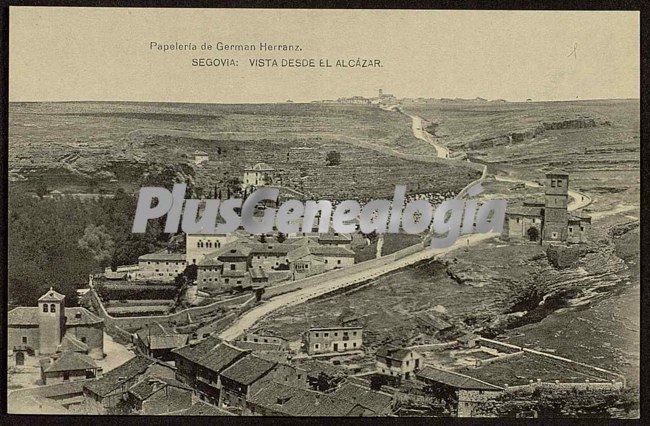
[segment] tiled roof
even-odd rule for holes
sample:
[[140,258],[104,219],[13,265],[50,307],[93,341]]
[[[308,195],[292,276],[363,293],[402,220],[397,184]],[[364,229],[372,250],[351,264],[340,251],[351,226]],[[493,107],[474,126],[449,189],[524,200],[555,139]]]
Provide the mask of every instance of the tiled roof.
[[77,339],[69,333],[66,333],[61,342],[57,348],[57,352],[61,352],[72,351],[86,353],[88,352],[88,346],[84,343]]
[[222,343],[222,340],[215,336],[211,336],[197,343],[193,343],[174,350],[173,352],[191,361],[198,362],[199,359]]
[[351,383],[346,383],[334,391],[331,395],[337,398],[360,404],[362,406],[371,410],[377,414],[382,414],[390,411],[391,409],[393,399],[391,395],[383,392],[376,391],[366,387]]
[[277,363],[264,359],[254,355],[250,354],[236,362],[232,365],[221,372],[221,376],[244,385],[250,385],[270,371]]
[[309,331],[327,331],[331,330],[350,331],[356,331],[361,330],[364,328],[359,326],[353,327],[335,326],[331,326],[333,327],[311,327],[310,326]]
[[346,234],[340,234],[329,233],[325,234],[321,234],[318,239],[321,243],[325,242],[344,243],[348,243],[352,241],[352,237],[350,235]]
[[254,342],[248,341],[235,341],[234,345],[240,348],[245,350],[260,351],[282,351],[282,345],[273,343]]
[[[104,321],[103,319],[82,307],[65,307],[66,326],[87,325],[100,323]],[[29,325],[38,326],[38,307],[16,307],[8,313],[8,325]],[[79,314],[79,318],[77,318],[77,314]]]
[[136,333],[138,337],[148,348],[153,350],[162,349],[178,348],[187,344],[189,336],[185,334],[180,334],[170,329],[163,327],[160,323],[156,323],[138,330]]
[[591,223],[591,216],[588,215],[582,212],[574,212],[573,214],[569,214],[569,218],[568,216],[569,221],[578,222],[586,222]]
[[66,351],[59,358],[55,360],[46,367],[44,369],[45,372],[59,372],[92,369],[96,369],[97,366],[92,358],[88,355],[72,351]]
[[236,244],[234,245],[229,245],[228,249],[223,251],[219,254],[218,259],[223,261],[225,259],[232,259],[247,258],[252,250],[246,245],[242,244]]
[[507,209],[507,214],[510,215],[528,216],[537,217],[541,217],[543,208],[536,206],[516,206]]
[[185,261],[186,257],[185,253],[170,253],[166,251],[159,251],[161,252],[152,253],[143,255],[138,258],[141,261]]
[[312,254],[319,256],[327,256],[350,257],[354,257],[355,253],[352,250],[345,247],[335,246],[313,245],[308,245],[309,248]]
[[289,416],[345,416],[351,413],[359,404],[315,391],[288,386],[277,382],[271,382],[261,389],[249,399],[250,403]]
[[337,246],[328,246],[317,244],[311,244],[309,245],[304,245],[288,253],[287,256],[290,262],[297,260],[310,255],[320,257],[324,256],[337,257],[354,257],[355,253],[351,250],[345,247]]
[[129,390],[135,397],[141,400],[145,400],[158,391],[167,386],[173,386],[182,389],[191,390],[191,388],[183,383],[175,379],[169,378],[150,376],[148,375],[131,387]]
[[404,360],[412,351],[408,349],[404,348],[386,347],[381,347],[376,353],[377,356],[388,358],[400,361]]
[[437,368],[428,365],[415,374],[417,378],[440,383],[458,389],[481,390],[501,390],[502,388],[463,374]]
[[214,337],[210,337],[194,345],[189,345],[173,350],[173,352],[187,359],[212,371],[219,373],[225,368],[229,366],[238,359],[249,353],[248,351],[235,347]]
[[174,414],[185,416],[233,416],[236,415],[220,408],[207,404],[203,402],[199,401],[187,409]]
[[198,262],[198,266],[217,266],[223,263],[219,258],[224,254],[232,250],[237,251],[238,247],[243,245],[248,244],[249,241],[245,239],[240,238],[235,241],[230,242],[221,247],[203,256]]
[[50,290],[45,294],[41,296],[38,300],[40,302],[59,302],[65,299],[65,296],[57,292],[51,287],[50,286]]
[[17,307],[8,312],[8,326],[29,325],[38,326],[38,320],[37,316],[38,308],[34,307]]
[[85,308],[81,307],[65,307],[66,326],[88,325],[102,323],[104,319],[100,317],[89,311]]
[[300,246],[299,244],[277,243],[262,243],[252,242],[247,244],[250,248],[250,254],[253,255],[271,255],[286,256],[286,254]]
[[89,390],[98,395],[102,396],[106,396],[114,390],[120,387],[121,383],[139,375],[144,373],[148,367],[156,362],[142,356],[137,356],[103,375],[101,378],[85,383],[84,388]]
[[161,335],[151,336],[149,340],[149,345],[148,345],[151,350],[166,349],[176,348],[181,347],[187,344],[189,336],[182,334],[169,334],[167,335]]

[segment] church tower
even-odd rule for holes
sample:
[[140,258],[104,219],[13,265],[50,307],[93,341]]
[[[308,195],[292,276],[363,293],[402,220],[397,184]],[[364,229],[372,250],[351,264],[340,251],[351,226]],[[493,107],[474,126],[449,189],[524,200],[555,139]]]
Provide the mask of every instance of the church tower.
[[55,291],[51,287],[49,291],[38,299],[38,305],[39,341],[39,354],[51,354],[55,353],[57,348],[60,343],[64,333],[65,321],[65,296]]
[[557,172],[550,172],[546,174],[545,201],[544,213],[543,236],[543,241],[567,241],[568,216],[567,208],[568,202],[568,193],[569,177],[568,173],[556,171]]

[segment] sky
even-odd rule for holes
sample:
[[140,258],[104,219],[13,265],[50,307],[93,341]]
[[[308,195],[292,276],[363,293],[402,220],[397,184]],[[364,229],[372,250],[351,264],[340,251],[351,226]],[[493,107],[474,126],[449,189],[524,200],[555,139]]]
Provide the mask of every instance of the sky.
[[[510,101],[638,98],[640,89],[640,16],[638,12],[607,11],[471,11],[180,9],[10,7],[9,101],[129,101],[218,103],[281,102],[290,99],[297,102],[352,96],[375,96],[379,88],[398,97],[506,99]],[[382,68],[251,68],[248,58],[326,58],[333,62],[337,59],[380,59]],[[151,43],[216,43],[220,41],[229,44],[300,44],[302,52],[247,52],[185,51],[163,52],[150,48]],[[192,67],[193,58],[231,58],[240,65],[235,67]]]

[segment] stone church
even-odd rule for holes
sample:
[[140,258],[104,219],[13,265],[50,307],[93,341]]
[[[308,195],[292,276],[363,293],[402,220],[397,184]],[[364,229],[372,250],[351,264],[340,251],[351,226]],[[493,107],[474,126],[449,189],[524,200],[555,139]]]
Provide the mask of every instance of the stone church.
[[583,213],[567,211],[568,199],[569,176],[567,172],[555,171],[546,174],[545,185],[545,197],[544,202],[524,202],[522,206],[508,208],[503,234],[511,239],[524,239],[528,241],[542,243],[586,243],[588,231],[591,225],[591,218]]
[[82,307],[65,307],[65,296],[51,289],[38,299],[38,307],[17,307],[8,312],[8,339],[7,343],[9,355],[15,355],[16,365],[21,365],[24,360],[25,355],[52,355],[56,353],[71,350],[89,355],[92,359],[102,359],[104,355],[103,342],[104,320]]

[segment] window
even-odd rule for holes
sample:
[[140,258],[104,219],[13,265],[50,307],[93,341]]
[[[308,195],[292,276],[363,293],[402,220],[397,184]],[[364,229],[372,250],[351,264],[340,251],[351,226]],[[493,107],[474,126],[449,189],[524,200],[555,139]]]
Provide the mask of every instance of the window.
[[86,337],[81,337],[81,341],[82,343],[86,343]]
[[557,232],[552,232],[552,238],[557,238],[558,235]]
[[341,259],[337,260],[337,264],[341,264],[341,260],[339,260]]
[[551,187],[556,187],[556,181],[555,179],[551,179]]
[[318,343],[314,345],[314,349],[319,349],[320,347],[320,346]]
[[64,372],[63,375],[63,381],[69,381],[69,372]]
[[48,312],[48,306],[49,305],[45,304],[43,306],[43,312]]
[[28,340],[26,336],[23,336],[22,339],[22,343],[27,343]]
[[81,319],[82,316],[80,312],[76,312],[78,313],[75,313],[75,318],[77,319]]
[[202,241],[198,241],[197,246],[199,248],[203,248],[203,243]]
[[56,312],[56,308],[54,304],[51,304],[50,307],[50,312],[54,313]]
[[236,266],[235,264],[230,264],[230,270],[235,270]]
[[580,226],[580,230],[581,232],[584,231],[584,227],[582,226]]
[[325,332],[327,333],[324,333],[324,337],[329,337],[329,333]]
[[573,232],[573,228],[572,227],[568,227],[568,231],[572,233]]
[[516,223],[520,223],[520,218],[516,218]]
[[564,182],[560,179],[558,179],[557,182],[557,187],[561,187],[563,183]]
[[347,348],[347,343],[344,343],[344,348]]
[[410,361],[407,360],[406,363],[407,367],[408,365],[409,367]]
[[315,337],[319,337],[319,333],[315,333]]
[[336,332],[334,332],[334,336],[338,336],[338,333]]
[[355,347],[357,347],[357,343],[355,342],[353,342],[353,347],[357,348]]
[[355,331],[353,331],[353,335],[356,336],[357,334],[357,332]]

